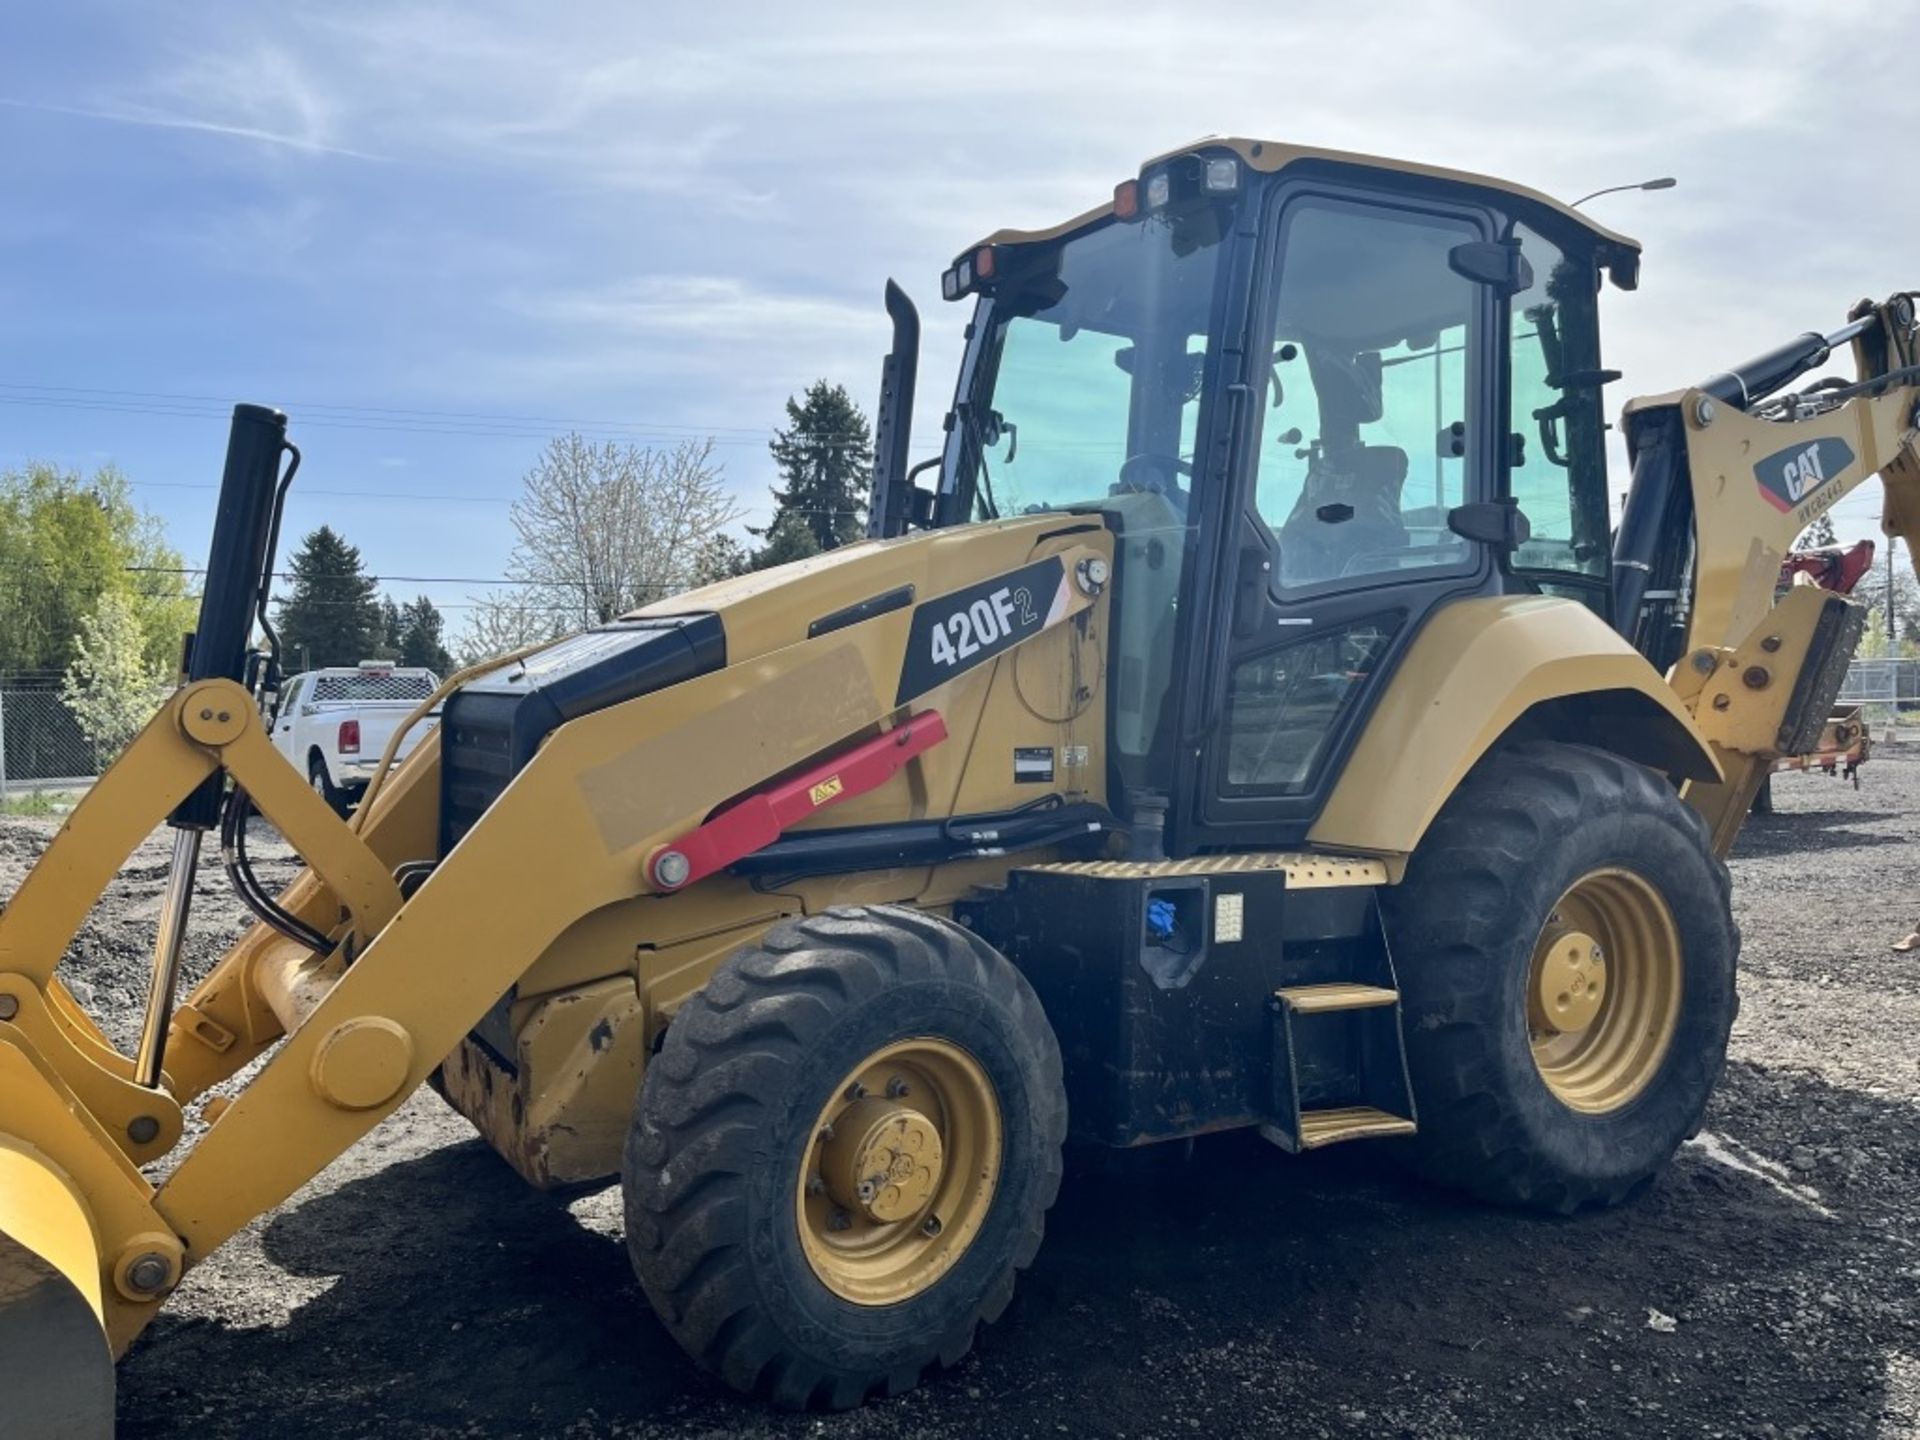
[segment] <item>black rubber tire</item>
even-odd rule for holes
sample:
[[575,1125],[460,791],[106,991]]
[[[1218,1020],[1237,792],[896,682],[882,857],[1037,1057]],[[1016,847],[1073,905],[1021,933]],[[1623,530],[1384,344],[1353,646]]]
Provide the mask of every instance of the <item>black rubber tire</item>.
[[[1722,1069],[1737,1002],[1734,978],[1739,945],[1726,866],[1712,853],[1705,823],[1658,775],[1609,753],[1570,744],[1532,741],[1502,749],[1478,766],[1444,807],[1410,861],[1404,882],[1383,893],[1403,1004],[1406,1046],[1419,1129],[1401,1153],[1422,1176],[1488,1200],[1559,1213],[1622,1202],[1646,1186],[1698,1124]],[[1603,866],[1629,869],[1654,884],[1672,912],[1682,949],[1681,1009],[1665,1060],[1638,1096],[1610,1114],[1582,1113],[1554,1096],[1531,1058],[1524,999],[1533,947],[1553,905],[1580,876]]]
[[[692,1357],[736,1388],[790,1408],[846,1408],[913,1387],[931,1367],[955,1364],[972,1346],[978,1325],[998,1318],[1042,1241],[1044,1215],[1059,1191],[1067,1119],[1058,1043],[1030,986],[1005,958],[979,938],[943,919],[905,907],[839,908],[774,927],[761,943],[735,952],[675,1018],[644,1080],[625,1150],[622,1178],[629,1255],[658,1317]],[[915,1036],[937,1036],[965,1048],[988,1073],[1000,1104],[1004,1143],[999,1182],[981,1229],[944,1278],[909,1300],[877,1308],[847,1302],[817,1279],[802,1249],[795,1214],[795,1184],[817,1117],[847,1073],[881,1046]]]
[[316,752],[310,757],[308,771],[309,784],[340,817],[345,818],[349,812],[350,806],[349,798],[346,792],[333,784],[329,776],[324,758]]

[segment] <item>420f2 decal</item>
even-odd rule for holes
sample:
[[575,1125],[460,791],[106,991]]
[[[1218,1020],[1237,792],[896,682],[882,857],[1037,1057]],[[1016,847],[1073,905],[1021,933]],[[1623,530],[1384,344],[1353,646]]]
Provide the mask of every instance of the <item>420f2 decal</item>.
[[1053,557],[925,602],[914,610],[896,704],[905,702],[989,660],[1045,628],[1066,613],[1070,598],[1064,562]]

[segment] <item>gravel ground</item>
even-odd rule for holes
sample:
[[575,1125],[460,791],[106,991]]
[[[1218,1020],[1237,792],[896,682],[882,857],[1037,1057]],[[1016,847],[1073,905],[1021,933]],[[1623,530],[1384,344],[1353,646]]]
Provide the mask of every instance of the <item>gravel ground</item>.
[[[1185,1164],[1069,1181],[1015,1304],[958,1370],[901,1399],[842,1416],[781,1416],[739,1401],[693,1369],[646,1310],[619,1243],[617,1192],[562,1198],[531,1193],[439,1101],[423,1091],[331,1169],[196,1270],[120,1369],[121,1434],[128,1437],[551,1436],[1374,1436],[1920,1436],[1920,957],[1888,953],[1920,907],[1920,853],[1907,837],[1920,805],[1920,750],[1886,750],[1867,767],[1861,791],[1821,777],[1781,776],[1775,816],[1754,819],[1734,859],[1736,908],[1745,936],[1741,1011],[1728,1072],[1701,1135],[1641,1202],[1608,1214],[1561,1222],[1487,1209],[1402,1182],[1364,1145],[1293,1160],[1243,1135],[1202,1142]],[[141,848],[87,928],[67,968],[123,1044],[135,1024],[166,851],[158,836]],[[236,930],[240,911],[211,866],[197,895],[190,964],[199,974]],[[0,820],[0,896],[10,893],[52,824]],[[270,881],[291,873],[284,852],[262,843]]]

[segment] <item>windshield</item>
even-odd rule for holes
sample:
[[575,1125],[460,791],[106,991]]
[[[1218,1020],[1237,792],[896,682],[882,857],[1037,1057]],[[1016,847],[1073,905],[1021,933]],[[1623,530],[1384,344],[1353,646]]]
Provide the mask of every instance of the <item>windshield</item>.
[[1215,226],[1199,237],[1156,217],[1137,223],[1109,222],[1053,246],[1010,249],[996,295],[977,338],[972,394],[960,396],[944,488],[962,501],[956,514],[988,519],[1106,501],[1112,496],[1158,493],[1185,519],[1204,367],[1211,334],[1220,249]]

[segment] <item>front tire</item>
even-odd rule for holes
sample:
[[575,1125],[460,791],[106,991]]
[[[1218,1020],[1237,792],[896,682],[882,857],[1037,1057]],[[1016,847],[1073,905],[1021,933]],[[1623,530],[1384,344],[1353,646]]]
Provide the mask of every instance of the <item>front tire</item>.
[[790,1406],[844,1408],[911,1388],[931,1366],[954,1364],[1010,1300],[1016,1273],[1032,1261],[1060,1181],[1067,1112],[1057,1042],[1027,981],[983,940],[935,915],[880,905],[785,922],[731,957],[673,1020],[659,1055],[648,1067],[625,1151],[622,1177],[629,1257],[660,1320],[697,1361],[738,1389]]
[[1420,1126],[1406,1153],[1420,1174],[1490,1200],[1560,1213],[1621,1202],[1649,1182],[1698,1125],[1723,1064],[1737,1003],[1734,980],[1738,946],[1726,868],[1712,852],[1704,822],[1658,775],[1604,751],[1536,741],[1503,749],[1477,767],[1438,816],[1386,903],[1404,1007],[1406,1049]]

